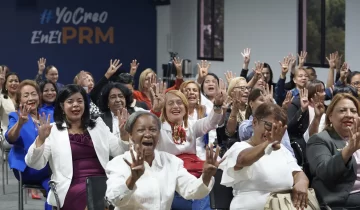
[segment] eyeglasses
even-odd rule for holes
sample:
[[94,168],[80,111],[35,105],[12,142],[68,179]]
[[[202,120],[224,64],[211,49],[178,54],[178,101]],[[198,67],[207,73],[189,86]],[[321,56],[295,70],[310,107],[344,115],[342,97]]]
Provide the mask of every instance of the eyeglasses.
[[237,88],[241,90],[241,91],[245,91],[246,90],[251,91],[252,88],[247,86],[237,86],[235,87],[234,88],[234,89]]
[[265,130],[270,131],[272,130],[272,122],[266,121],[262,119],[258,119],[263,122],[264,122],[264,126]]
[[360,81],[356,81],[356,82],[351,83],[351,85],[356,87],[360,86]]

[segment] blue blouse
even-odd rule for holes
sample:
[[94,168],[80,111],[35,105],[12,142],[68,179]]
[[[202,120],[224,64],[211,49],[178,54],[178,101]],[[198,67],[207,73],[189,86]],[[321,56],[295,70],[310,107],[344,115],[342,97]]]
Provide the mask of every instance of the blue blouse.
[[[25,157],[27,153],[29,148],[33,143],[38,135],[38,132],[37,127],[33,121],[32,122],[31,118],[29,114],[29,119],[22,127],[18,138],[15,142],[9,143],[13,145],[13,146],[10,151],[8,159],[9,164],[10,168],[13,168],[18,170],[22,172],[26,169]],[[8,129],[5,135],[6,140],[8,140],[8,133],[11,128],[17,123],[18,119],[19,118],[17,113],[12,111],[9,115],[9,120]]]
[[50,122],[54,122],[54,117],[53,119],[54,111],[54,105],[49,105],[51,106],[44,104],[39,110],[39,114],[43,115],[41,114],[44,113],[47,117],[50,113]]

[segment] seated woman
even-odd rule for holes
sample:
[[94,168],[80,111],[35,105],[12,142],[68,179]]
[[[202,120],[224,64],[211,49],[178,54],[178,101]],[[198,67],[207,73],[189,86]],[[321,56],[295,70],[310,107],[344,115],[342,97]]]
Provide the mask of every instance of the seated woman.
[[[253,123],[254,135],[246,141],[238,142],[233,145],[225,154],[223,163],[218,167],[223,170],[221,184],[233,188],[234,197],[230,205],[230,209],[240,209],[263,210],[266,203],[267,199],[271,192],[275,192],[283,190],[289,190],[293,188],[292,195],[295,208],[302,208],[306,207],[307,199],[308,179],[296,162],[289,151],[280,144],[282,138],[286,129],[286,116],[282,109],[271,102],[260,104],[253,116]],[[270,152],[265,154],[268,149]]]
[[145,109],[137,107],[131,107],[132,96],[132,92],[127,88],[120,83],[116,83],[110,82],[103,88],[99,101],[99,109],[103,112],[100,116],[104,121],[107,126],[109,127],[111,132],[119,136],[120,131],[118,130],[119,124],[117,114],[117,112],[124,109],[128,111],[123,115],[131,114],[137,111],[141,111]]
[[58,92],[57,87],[54,83],[49,80],[44,80],[46,81],[42,81],[39,85],[42,96],[42,105],[39,111],[41,113],[45,113],[45,114],[47,117],[50,113],[50,121],[53,122],[54,108],[55,105],[54,105]]
[[60,90],[64,85],[58,82],[59,75],[56,67],[52,65],[50,65],[46,67],[46,59],[44,58],[40,58],[38,61],[38,73],[35,78],[35,80],[39,85],[43,79],[43,71],[46,79],[49,80],[55,84],[56,84],[57,88]]
[[[49,167],[45,164],[37,168],[36,170],[27,166],[25,162],[25,157],[31,145],[35,141],[38,131],[37,126],[39,122],[39,116],[38,109],[40,102],[40,90],[35,81],[29,80],[23,80],[18,86],[16,96],[17,112],[10,113],[9,118],[9,124],[7,132],[5,133],[5,137],[9,144],[13,145],[9,154],[9,165],[12,169],[17,180],[20,180],[20,174],[21,172],[22,183],[27,184],[42,185],[47,192],[50,189],[48,184],[50,175]],[[45,204],[45,210],[51,210],[51,205]]]
[[[86,208],[86,177],[105,175],[105,167],[109,160],[109,156],[116,156],[124,153],[128,147],[126,143],[119,139],[120,137],[112,134],[100,117],[94,122],[90,117],[90,111],[88,98],[84,89],[77,85],[67,85],[61,90],[55,103],[54,117],[56,124],[51,126],[48,118],[43,114],[38,130],[39,132],[35,142],[31,145],[25,158],[26,164],[35,169],[42,169],[49,161],[52,171],[52,180],[56,181],[61,210],[82,210]],[[48,201],[51,205],[56,206],[55,198],[52,192],[49,192]]]
[[[170,210],[175,191],[187,199],[200,199],[208,195],[212,188],[214,182],[213,175],[215,175],[217,168],[220,163],[216,160],[219,153],[219,148],[217,148],[215,156],[208,146],[206,160],[203,166],[203,172],[201,177],[197,178],[187,172],[183,165],[183,161],[169,153],[156,150],[157,143],[161,140],[161,122],[154,114],[144,111],[139,111],[131,115],[126,123],[125,128],[134,144],[130,150],[123,155],[118,156],[109,162],[106,168],[107,178],[108,176],[106,196],[114,204],[116,210],[139,209],[157,209]],[[136,153],[134,152],[135,147]]]
[[315,190],[320,204],[327,205],[333,209],[360,209],[360,179],[359,170],[360,156],[359,131],[360,120],[359,122],[360,105],[357,99],[351,95],[346,94],[337,94],[332,100],[331,104],[328,106],[326,114],[326,127],[323,131],[310,137],[307,146],[307,157],[309,161],[311,174],[315,177],[312,182],[312,186]]

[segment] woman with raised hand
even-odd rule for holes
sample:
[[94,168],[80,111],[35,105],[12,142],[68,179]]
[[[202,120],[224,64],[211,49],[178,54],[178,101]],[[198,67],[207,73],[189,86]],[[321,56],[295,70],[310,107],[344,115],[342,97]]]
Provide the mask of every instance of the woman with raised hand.
[[40,58],[38,61],[38,73],[35,78],[35,80],[39,85],[42,80],[43,82],[43,73],[45,73],[45,77],[48,81],[49,80],[55,84],[56,84],[57,88],[60,90],[64,85],[60,83],[58,83],[58,80],[59,76],[58,71],[56,67],[52,65],[50,65],[46,67],[46,59],[44,58]]
[[[9,123],[7,132],[5,133],[5,137],[9,144],[13,145],[10,151],[8,160],[10,168],[12,168],[15,176],[17,180],[20,180],[20,174],[24,185],[25,184],[42,185],[47,192],[50,189],[48,183],[50,175],[49,166],[45,164],[36,169],[29,167],[25,162],[25,156],[29,150],[30,146],[35,140],[38,133],[37,126],[39,122],[39,113],[38,111],[40,103],[40,90],[35,81],[29,80],[23,80],[18,86],[16,96],[17,112],[13,112],[9,114]],[[50,210],[51,206],[45,203],[45,209]],[[36,195],[33,190],[33,197],[37,199]]]
[[[105,175],[105,168],[110,156],[114,157],[124,153],[128,148],[128,144],[122,141],[120,137],[112,134],[100,117],[95,121],[90,118],[89,101],[85,90],[81,87],[77,85],[66,85],[60,92],[55,103],[55,109],[54,113],[55,125],[51,125],[48,118],[44,114],[38,127],[39,134],[36,138],[35,142],[31,145],[25,158],[26,164],[35,169],[42,169],[49,161],[52,171],[51,179],[56,182],[57,191],[60,201],[61,210],[86,209],[86,177]],[[56,206],[56,202],[53,192],[49,192],[48,201],[51,205]],[[123,121],[124,115],[118,115],[119,121]],[[126,113],[125,109],[122,113]],[[125,126],[121,124],[118,126]]]
[[292,198],[295,209],[302,209],[307,206],[307,193],[309,181],[298,165],[290,152],[280,144],[286,130],[287,118],[283,110],[271,101],[258,106],[253,114],[253,125],[254,135],[245,141],[235,143],[224,155],[225,160],[220,164],[219,168],[223,170],[221,184],[233,188],[234,197],[230,205],[230,209],[240,209],[263,210],[270,193],[279,191],[292,189]]
[[41,93],[42,105],[39,111],[39,113],[45,113],[46,116],[50,115],[51,122],[55,121],[53,119],[54,112],[55,102],[58,92],[57,85],[49,80],[44,80],[46,81],[42,81],[39,86]]
[[108,178],[106,196],[114,204],[116,210],[149,209],[147,210],[158,209],[170,210],[175,191],[187,199],[200,199],[208,195],[212,188],[214,181],[213,176],[216,172],[217,168],[220,163],[217,159],[219,152],[219,147],[214,155],[212,149],[207,148],[206,160],[203,165],[203,171],[201,177],[197,178],[192,175],[184,168],[183,161],[171,154],[156,149],[158,143],[162,140],[161,121],[152,113],[143,111],[139,111],[131,115],[128,120],[125,127],[130,136],[131,141],[134,143],[130,150],[123,155],[116,157],[107,164],[106,171]]

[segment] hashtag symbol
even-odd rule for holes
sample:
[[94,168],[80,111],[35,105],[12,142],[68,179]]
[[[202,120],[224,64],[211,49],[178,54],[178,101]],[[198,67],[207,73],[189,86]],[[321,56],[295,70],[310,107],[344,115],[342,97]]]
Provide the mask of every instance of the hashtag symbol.
[[52,11],[47,9],[46,8],[43,12],[42,14],[41,12],[40,19],[40,24],[42,24],[49,23],[52,18],[53,18]]

